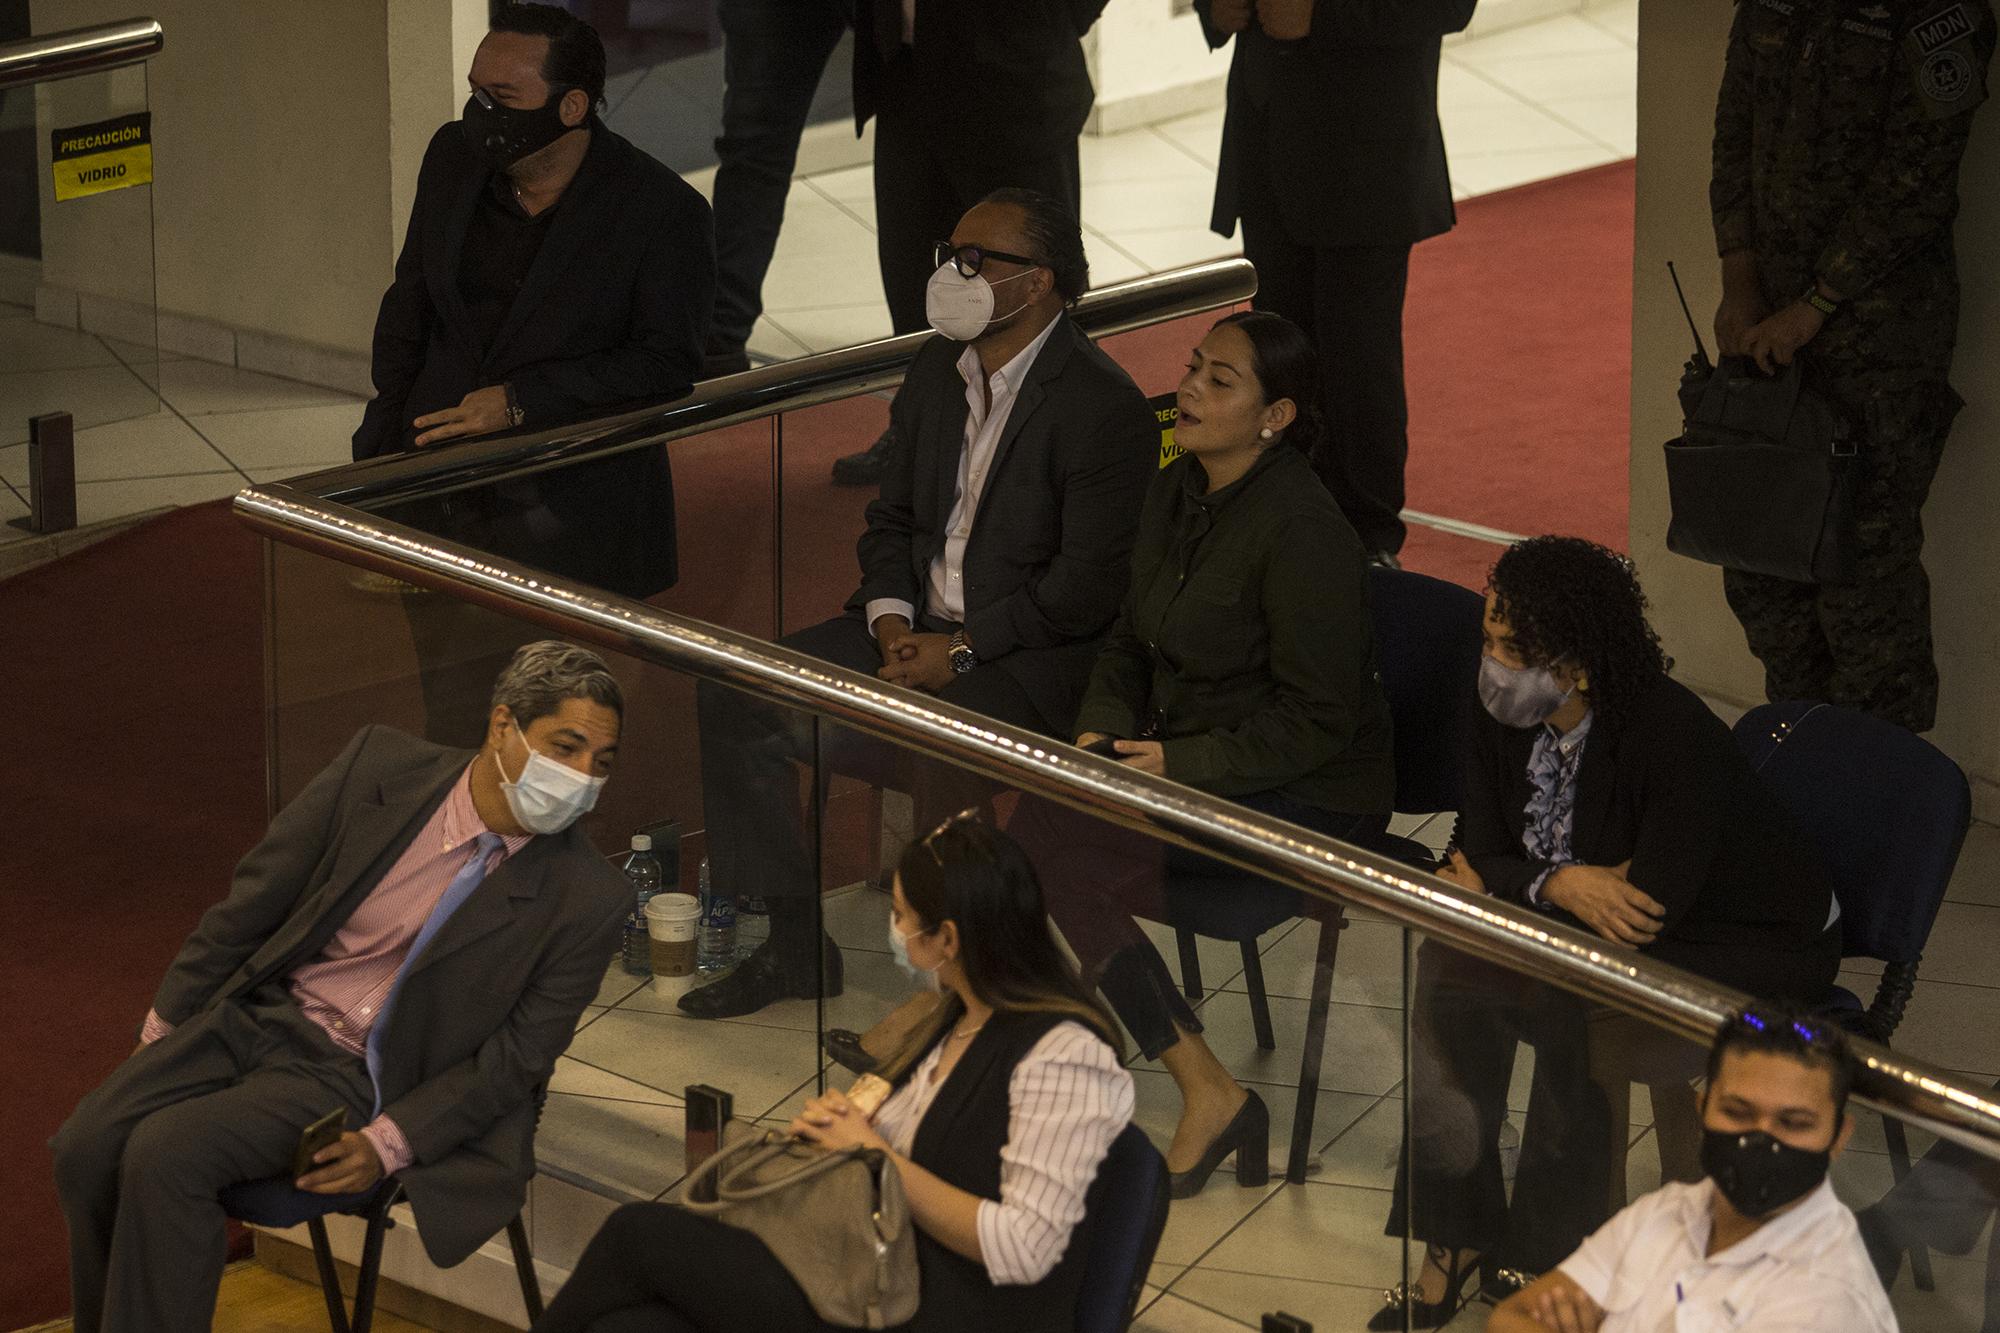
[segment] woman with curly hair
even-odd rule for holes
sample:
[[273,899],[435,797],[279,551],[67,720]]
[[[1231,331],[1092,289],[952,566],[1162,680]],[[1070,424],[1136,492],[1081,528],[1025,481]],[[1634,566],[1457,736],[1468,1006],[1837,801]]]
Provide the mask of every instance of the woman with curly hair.
[[[1630,560],[1584,539],[1549,536],[1524,541],[1506,550],[1490,574],[1478,688],[1484,711],[1473,724],[1457,843],[1440,873],[1466,887],[1526,905],[1601,937],[1613,951],[1633,950],[1770,1000],[1813,1001],[1833,982],[1840,955],[1829,884],[1802,834],[1750,767],[1727,727],[1696,694],[1672,679]],[[1420,947],[1412,1012],[1411,1131],[1389,1231],[1423,1239],[1429,1250],[1418,1282],[1398,1288],[1372,1328],[1437,1327],[1454,1314],[1473,1272],[1504,1292],[1558,1263],[1611,1212],[1621,1121],[1592,1077],[1619,1088],[1589,1053],[1621,1052],[1626,1068],[1677,1064],[1650,1028],[1466,955],[1429,944]],[[1498,1144],[1519,1043],[1535,1046],[1534,1078],[1510,1206]],[[1683,1075],[1677,1066],[1645,1080],[1666,1084]],[[1662,1121],[1663,1154],[1681,1155]]]

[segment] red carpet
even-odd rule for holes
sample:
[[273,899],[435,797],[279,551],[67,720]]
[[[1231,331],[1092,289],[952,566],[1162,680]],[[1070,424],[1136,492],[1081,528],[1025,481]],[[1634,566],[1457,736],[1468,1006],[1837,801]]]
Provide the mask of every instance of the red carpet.
[[[216,504],[157,519],[63,561],[0,583],[15,751],[0,769],[6,837],[0,840],[0,1044],[8,1052],[0,1172],[14,1237],[0,1275],[0,1330],[50,1319],[68,1308],[63,1234],[43,1145],[72,1105],[127,1053],[162,969],[264,825],[262,568],[256,543]],[[1559,528],[1623,546],[1632,173],[1626,164],[1463,204],[1459,231],[1417,249],[1408,315],[1412,426],[1411,507],[1524,534]],[[761,634],[826,617],[852,589],[864,494],[826,484],[830,460],[872,438],[887,414],[884,401],[865,398],[796,414],[783,424],[787,572],[780,618],[770,564],[772,429],[748,425],[675,447],[684,579],[661,606]],[[321,620],[314,652],[285,655],[287,693],[313,699],[317,735],[285,745],[292,762],[371,718],[413,726],[407,632],[394,605],[355,598],[342,570],[286,559],[284,601]],[[687,689],[655,671],[631,682],[635,705],[627,748],[641,767],[607,789],[604,827],[622,830],[666,811],[696,808],[684,759],[693,721]],[[1107,344],[1150,394],[1170,390],[1209,316],[1125,335]],[[1405,556],[1410,566],[1478,587],[1498,548],[1415,526]],[[839,874],[863,864],[870,851],[845,829]]]

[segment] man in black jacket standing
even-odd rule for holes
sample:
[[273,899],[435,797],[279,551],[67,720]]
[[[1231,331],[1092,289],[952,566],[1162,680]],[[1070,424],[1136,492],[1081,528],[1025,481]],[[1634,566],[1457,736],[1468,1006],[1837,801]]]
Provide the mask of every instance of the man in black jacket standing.
[[[709,207],[692,186],[598,122],[605,77],[604,47],[591,27],[552,5],[512,4],[499,11],[473,62],[464,117],[439,129],[427,150],[403,250],[377,320],[371,373],[377,390],[352,441],[357,461],[515,427],[543,428],[606,413],[616,405],[667,401],[687,393],[697,378],[713,300],[715,264]],[[627,595],[645,597],[672,586],[677,575],[672,485],[664,449],[649,449],[458,495],[399,518]],[[411,606],[433,740],[469,744],[480,734],[483,684],[527,634],[499,635],[490,615],[472,620],[452,606]]]
[[1449,230],[1456,220],[1436,99],[1442,37],[1469,24],[1477,0],[1200,0],[1205,30],[1212,48],[1235,37],[1212,228],[1227,237],[1242,223],[1245,255],[1259,270],[1257,308],[1283,315],[1312,335],[1320,346],[1326,434],[1319,463],[1323,478],[1374,558],[1390,564],[1403,544],[1404,467],[1408,451],[1402,325],[1409,254],[1414,243]]
[[[1063,204],[1045,195],[1008,189],[971,209],[941,247],[927,307],[940,335],[920,349],[891,407],[892,428],[904,442],[858,545],[862,580],[842,616],[786,637],[784,646],[1027,729],[1067,738],[1098,649],[1124,598],[1139,508],[1158,457],[1156,421],[1139,388],[1064,313],[1089,282],[1080,226]],[[704,684],[699,693],[707,847],[717,895],[764,897],[770,907],[771,939],[730,976],[681,997],[680,1009],[703,1018],[739,1017],[781,999],[820,994],[822,944],[797,766],[813,753],[809,721],[791,710],[756,705],[727,687]],[[840,992],[839,951],[825,947],[824,994]],[[821,748],[819,764],[852,767],[854,745]]]
[[[932,249],[975,203],[1000,187],[1029,188],[1062,202],[1073,216],[1081,217],[1078,139],[1095,98],[1081,44],[1107,0],[855,0],[854,99],[857,133],[872,116],[876,123],[874,166],[878,260],[894,332],[901,335],[925,328],[925,285],[933,273]],[[842,484],[880,484],[895,441],[891,431],[866,452],[838,460],[833,477]]]

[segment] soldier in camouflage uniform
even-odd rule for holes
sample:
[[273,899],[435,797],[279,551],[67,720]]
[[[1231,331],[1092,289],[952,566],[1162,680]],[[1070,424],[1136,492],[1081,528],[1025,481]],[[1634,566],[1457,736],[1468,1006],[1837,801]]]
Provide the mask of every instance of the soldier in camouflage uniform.
[[1921,511],[1951,423],[1962,402],[1947,383],[1960,304],[1951,226],[1958,210],[1958,174],[1974,111],[1984,100],[1996,26],[1988,0],[1739,0],[1716,117],[1711,203],[1726,292],[1715,323],[1722,353],[1753,356],[1765,369],[1799,358],[1808,383],[1846,412],[1858,434],[1862,475],[1856,506],[1857,573],[1850,583],[1808,584],[1725,569],[1725,594],[1765,672],[1769,698],[1823,700],[1863,710],[1920,732],[1933,726],[1937,691],[1927,580],[1921,561]]

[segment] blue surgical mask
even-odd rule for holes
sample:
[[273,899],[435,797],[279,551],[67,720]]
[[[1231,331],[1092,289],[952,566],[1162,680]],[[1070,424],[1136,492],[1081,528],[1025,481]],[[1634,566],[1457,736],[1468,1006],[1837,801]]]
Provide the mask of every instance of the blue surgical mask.
[[[940,991],[942,987],[938,974],[943,962],[936,967],[925,969],[915,964],[909,953],[908,943],[909,937],[897,929],[892,918],[888,925],[888,936],[890,949],[898,966],[909,976],[920,981],[930,991]],[[914,935],[923,935],[931,932],[919,931]]]

